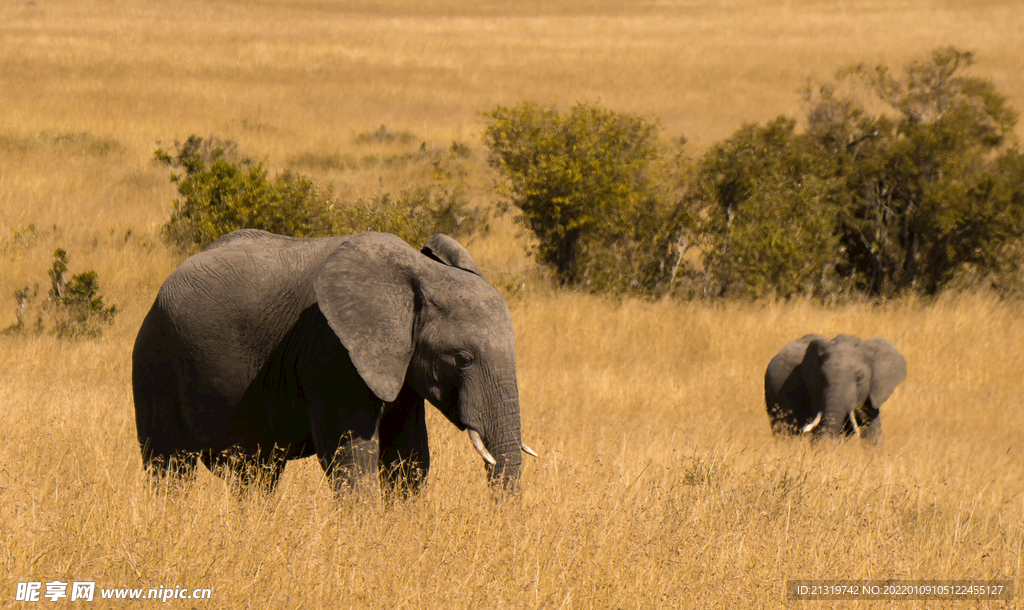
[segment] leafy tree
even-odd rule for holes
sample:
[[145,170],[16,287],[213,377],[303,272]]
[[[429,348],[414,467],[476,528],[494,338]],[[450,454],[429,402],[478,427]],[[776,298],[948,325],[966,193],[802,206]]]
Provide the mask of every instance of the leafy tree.
[[837,282],[834,271],[838,242],[834,233],[837,203],[841,197],[839,181],[831,176],[832,168],[827,159],[821,157],[809,138],[795,133],[796,121],[781,116],[765,126],[745,125],[730,138],[711,147],[698,163],[688,195],[689,204],[697,210],[701,219],[699,235],[704,270],[701,291],[705,296],[742,295],[755,296],[774,292],[780,296],[802,293],[813,294],[835,289]]
[[995,277],[1004,287],[1015,277],[1024,252],[1019,240],[1024,226],[1024,163],[1013,134],[1017,116],[989,81],[968,74],[974,55],[950,47],[933,51],[927,60],[911,62],[896,76],[886,66],[845,68],[833,81],[806,92],[806,131],[798,134],[795,121],[783,116],[764,126],[746,125],[725,141],[712,147],[698,162],[686,198],[700,220],[698,234],[702,245],[706,294],[831,294],[854,291],[884,297],[909,291],[931,295],[963,275]]
[[664,283],[666,261],[672,259],[673,238],[683,219],[667,201],[658,125],[638,116],[615,112],[587,103],[576,104],[567,115],[527,101],[515,107],[499,107],[485,114],[488,124],[483,138],[491,151],[489,162],[503,177],[496,190],[521,212],[518,220],[538,237],[537,256],[542,263],[552,265],[562,285],[583,285],[596,289],[649,291]]
[[893,76],[885,65],[870,69],[858,65],[839,72],[836,80],[808,93],[808,133],[834,164],[848,196],[837,219],[837,231],[846,259],[837,269],[865,293],[886,296],[909,290],[933,295],[966,269],[985,275],[1017,267],[1017,249],[1013,247],[1024,228],[1024,173],[1014,134],[1017,116],[989,80],[968,75],[974,54],[950,47],[934,50],[927,60],[908,63],[901,75]]

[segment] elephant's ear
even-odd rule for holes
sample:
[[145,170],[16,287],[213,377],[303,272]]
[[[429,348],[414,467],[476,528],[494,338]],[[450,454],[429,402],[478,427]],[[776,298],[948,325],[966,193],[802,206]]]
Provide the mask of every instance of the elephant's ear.
[[416,300],[413,283],[418,254],[402,240],[392,235],[368,232],[354,236],[340,246],[327,260],[313,283],[319,307],[333,330],[349,353],[350,358],[364,382],[377,397],[387,402],[394,401],[403,385],[407,369],[413,353],[413,329]]
[[893,344],[883,338],[873,338],[863,342],[862,346],[869,356],[872,362],[872,379],[870,391],[870,399],[875,408],[880,407],[891,395],[895,389],[906,377],[906,361]]
[[820,335],[809,334],[784,346],[770,362],[766,372],[766,392],[772,395],[777,395],[786,381],[796,369],[802,366],[807,358],[810,346],[814,345],[815,349],[809,351],[816,361],[817,355],[816,345],[821,342],[827,342],[826,338]]
[[806,347],[801,364],[805,378],[809,380],[814,380],[816,383],[821,374],[822,361],[826,351],[830,346],[832,342],[825,337],[820,335],[807,335],[797,342],[806,342]]
[[421,253],[437,261],[447,265],[465,270],[482,277],[482,275],[474,260],[461,244],[454,239],[444,234],[438,233],[429,238],[421,249]]

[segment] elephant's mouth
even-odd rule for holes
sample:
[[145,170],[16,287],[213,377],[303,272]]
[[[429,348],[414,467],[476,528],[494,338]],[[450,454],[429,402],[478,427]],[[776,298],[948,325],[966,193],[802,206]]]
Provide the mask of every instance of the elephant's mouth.
[[859,426],[864,426],[869,424],[875,420],[879,415],[879,411],[872,403],[870,398],[851,413],[851,420]]
[[[868,425],[877,418],[879,411],[874,406],[869,398],[861,405],[850,411],[844,419],[843,424],[843,431],[848,434],[852,434],[860,437],[864,426]],[[817,428],[822,420],[823,412],[818,412],[815,418],[801,428],[801,433],[806,433],[811,432]]]
[[[857,421],[857,410],[855,409],[848,414],[844,420],[844,431],[848,425],[851,427],[854,434],[859,437],[860,435],[860,426]],[[801,428],[801,433],[809,433],[816,429],[822,420],[823,412],[818,412],[814,419]]]

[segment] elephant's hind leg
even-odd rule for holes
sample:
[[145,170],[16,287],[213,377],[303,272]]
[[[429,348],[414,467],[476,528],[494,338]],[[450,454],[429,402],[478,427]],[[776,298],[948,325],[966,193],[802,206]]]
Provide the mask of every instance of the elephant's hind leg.
[[157,451],[150,450],[147,445],[143,445],[142,450],[144,468],[148,477],[152,483],[177,487],[189,484],[194,480],[198,461],[198,455],[194,453]]
[[202,456],[204,464],[217,475],[228,480],[237,496],[241,496],[248,490],[257,490],[262,493],[273,494],[285,467],[285,460],[278,451],[260,452],[252,454],[233,449],[220,453],[205,452]]
[[186,451],[190,445],[180,407],[178,368],[179,353],[169,322],[161,309],[154,305],[143,321],[132,354],[132,383],[137,435],[144,468],[153,480],[167,479],[187,481],[193,478],[197,464],[197,454]]
[[145,399],[136,397],[138,437],[144,469],[153,480],[175,480],[179,482],[190,482],[194,477],[198,461],[198,454],[184,450],[186,444],[176,406],[171,398],[156,396],[150,396]]

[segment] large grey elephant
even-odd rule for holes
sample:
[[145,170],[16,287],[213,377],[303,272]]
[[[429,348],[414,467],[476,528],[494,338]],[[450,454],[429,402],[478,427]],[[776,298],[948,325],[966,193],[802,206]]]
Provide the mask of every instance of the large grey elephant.
[[825,434],[836,437],[856,435],[867,441],[877,443],[882,438],[880,408],[906,376],[906,362],[894,345],[885,339],[875,338],[864,341],[853,335],[839,335],[830,341],[825,336],[810,334],[788,344],[770,361],[765,374],[765,400],[773,432],[793,434],[810,433],[816,437]]
[[448,235],[434,235],[419,253],[394,235],[368,233],[332,238],[300,239],[248,229],[230,233],[182,263],[165,281],[141,327],[134,346],[132,375],[138,437],[146,467],[157,473],[192,473],[200,459],[213,470],[232,469],[247,484],[260,472],[272,489],[288,460],[316,455],[335,488],[343,490],[368,474],[405,489],[417,488],[430,464],[424,401],[429,400],[456,426],[464,430],[485,463],[491,485],[515,489],[520,474],[521,450],[533,454],[521,441],[513,326],[502,296],[482,277],[470,254]]

